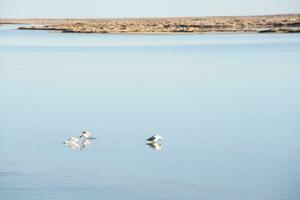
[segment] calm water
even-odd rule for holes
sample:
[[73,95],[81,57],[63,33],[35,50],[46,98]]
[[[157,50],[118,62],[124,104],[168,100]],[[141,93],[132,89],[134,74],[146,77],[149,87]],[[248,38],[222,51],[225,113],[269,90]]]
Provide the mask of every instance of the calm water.
[[[0,26],[0,199],[11,200],[69,199],[146,200],[168,199],[209,200],[298,200],[300,193],[300,34],[235,34],[130,36],[126,35],[66,34],[38,31],[16,31],[13,26]],[[66,139],[79,134],[83,130],[88,130],[97,138],[82,150],[73,150],[61,143]],[[145,139],[156,133],[165,137],[159,152],[145,145]]]

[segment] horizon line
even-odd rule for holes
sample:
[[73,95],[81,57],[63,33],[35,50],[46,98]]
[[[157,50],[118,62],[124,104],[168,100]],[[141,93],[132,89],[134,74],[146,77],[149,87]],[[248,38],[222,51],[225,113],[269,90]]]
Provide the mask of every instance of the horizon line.
[[279,16],[296,15],[300,15],[300,13],[283,13],[281,14],[261,14],[253,15],[249,14],[243,15],[218,15],[194,16],[175,16],[157,17],[159,16],[151,17],[55,17],[35,18],[26,18],[28,17],[22,18],[12,18],[0,17],[0,20],[59,20],[82,19],[160,19],[164,18],[168,19],[177,18],[199,18],[218,17],[255,17],[274,16]]

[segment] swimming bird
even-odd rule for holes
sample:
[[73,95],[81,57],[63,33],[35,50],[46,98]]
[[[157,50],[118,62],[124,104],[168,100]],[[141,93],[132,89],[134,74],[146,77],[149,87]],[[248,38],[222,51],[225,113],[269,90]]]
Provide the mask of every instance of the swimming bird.
[[149,141],[153,143],[155,143],[161,140],[163,140],[163,138],[159,135],[155,134],[157,135],[154,135],[147,139],[147,141]]
[[79,136],[75,136],[77,137],[71,137],[63,143],[67,145],[69,144],[72,143],[77,143],[79,140]]
[[79,150],[80,149],[80,145],[76,142],[72,142],[65,145],[68,146],[70,149],[75,150]]
[[89,139],[91,134],[91,133],[86,131],[82,131],[81,136],[79,137],[84,137],[85,139]]

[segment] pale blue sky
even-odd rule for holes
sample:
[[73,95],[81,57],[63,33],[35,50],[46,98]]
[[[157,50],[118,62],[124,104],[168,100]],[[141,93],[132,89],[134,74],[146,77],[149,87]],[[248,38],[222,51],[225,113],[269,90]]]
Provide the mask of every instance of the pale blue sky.
[[99,17],[152,17],[189,16],[205,16],[240,15],[254,15],[273,14],[296,13],[300,13],[300,0],[223,0],[0,0],[0,18],[60,18],[75,17],[79,18],[84,17],[88,17],[92,18]]

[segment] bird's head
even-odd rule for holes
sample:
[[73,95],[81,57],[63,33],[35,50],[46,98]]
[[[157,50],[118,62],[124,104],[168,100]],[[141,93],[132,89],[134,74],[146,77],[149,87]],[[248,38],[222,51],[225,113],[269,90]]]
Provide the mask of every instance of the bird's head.
[[163,139],[160,135],[156,134],[158,135],[155,135],[158,140],[163,140]]

